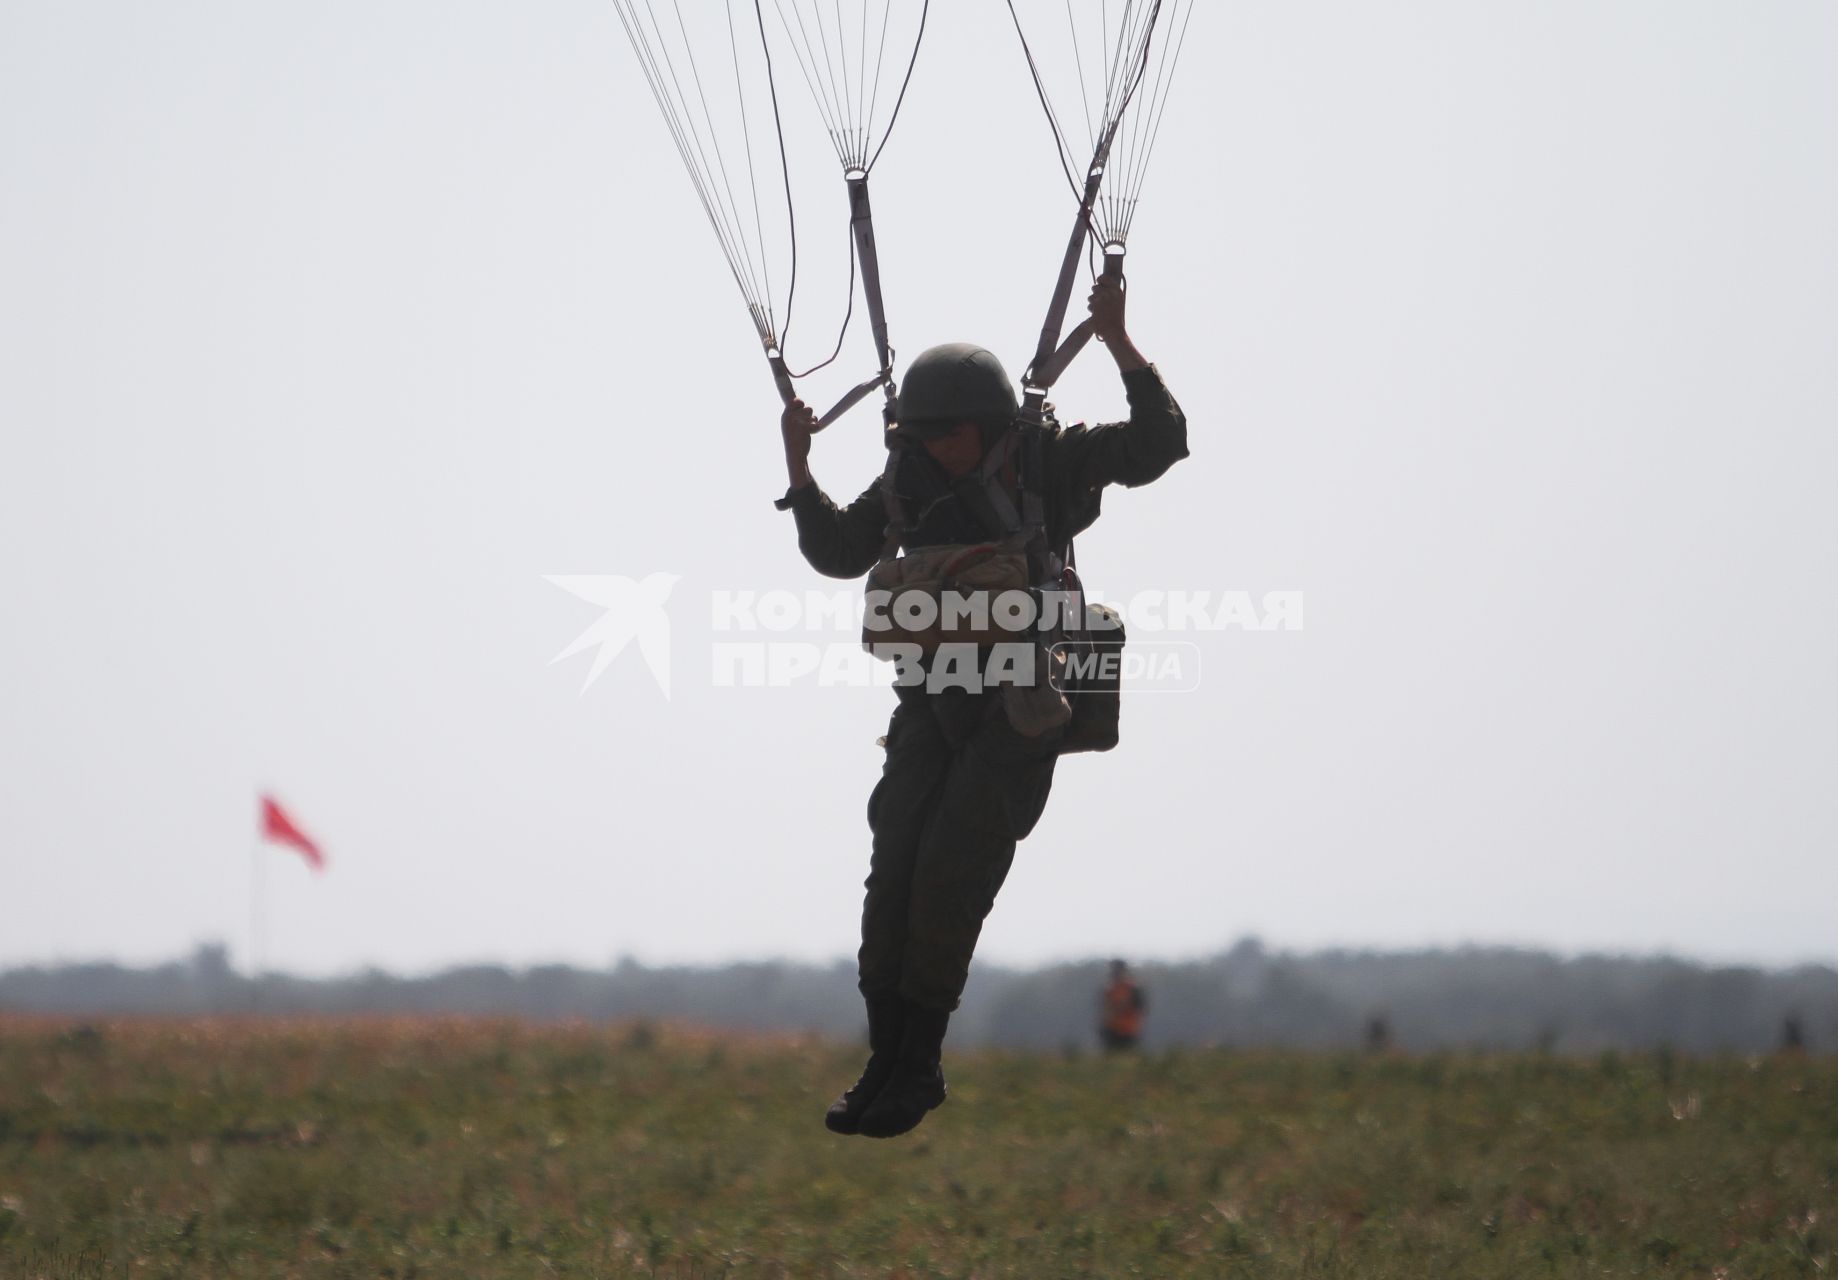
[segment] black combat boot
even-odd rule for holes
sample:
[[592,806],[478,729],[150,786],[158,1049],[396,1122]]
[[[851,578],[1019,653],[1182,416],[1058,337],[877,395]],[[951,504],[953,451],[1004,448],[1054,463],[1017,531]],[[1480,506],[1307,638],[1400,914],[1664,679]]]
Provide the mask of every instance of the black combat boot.
[[928,1112],[944,1102],[947,1090],[940,1063],[942,1047],[950,1012],[925,1008],[908,1002],[905,1007],[905,1031],[891,1076],[859,1120],[858,1132],[866,1136],[885,1138],[903,1134],[915,1128]]
[[830,1106],[825,1116],[825,1124],[831,1131],[842,1134],[857,1134],[860,1119],[891,1076],[900,1050],[905,1023],[905,1002],[896,994],[866,998],[869,1035],[870,1057],[861,1077]]

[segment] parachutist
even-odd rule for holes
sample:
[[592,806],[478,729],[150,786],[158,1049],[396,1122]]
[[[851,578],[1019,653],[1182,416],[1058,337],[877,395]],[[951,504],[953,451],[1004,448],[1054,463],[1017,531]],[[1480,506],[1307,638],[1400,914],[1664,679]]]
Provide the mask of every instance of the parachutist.
[[[1193,3],[1165,2],[1097,8],[1099,57],[1081,58],[1080,22],[1066,9],[1091,151],[1082,190],[1067,158],[1071,153],[1013,1],[1008,7],[1068,183],[1080,203],[1035,352],[1024,372],[1024,401],[990,352],[962,343],[922,352],[896,391],[867,183],[906,98],[930,3],[922,0],[898,92],[879,93],[892,0],[886,0],[870,72],[868,7],[852,37],[838,8],[835,27],[843,90],[814,72],[819,56],[830,70],[830,40],[818,11],[815,47],[797,3],[777,17],[842,163],[850,203],[851,289],[834,352],[812,368],[794,373],[784,358],[796,290],[798,250],[791,178],[764,10],[753,6],[758,45],[743,56],[730,12],[724,35],[734,74],[733,111],[703,92],[694,46],[723,34],[714,19],[694,38],[679,8],[671,25],[630,0],[615,0],[615,9],[740,291],[784,405],[781,422],[790,487],[777,506],[794,511],[802,555],[820,572],[941,599],[969,585],[989,598],[1081,592],[1072,565],[1072,537],[1096,521],[1104,487],[1146,485],[1187,454],[1184,416],[1126,330],[1121,261]],[[862,927],[859,985],[867,1004],[872,1057],[862,1077],[830,1110],[825,1123],[839,1132],[889,1136],[909,1130],[945,1098],[939,1051],[981,927],[1015,852],[1042,812],[1058,754],[1111,748],[1117,740],[1117,661],[1124,638],[1114,610],[1080,603],[1071,623],[1010,627],[1004,643],[944,643],[941,626],[868,648],[890,662],[913,650],[951,682],[899,680],[882,777],[868,804],[873,841]],[[888,463],[880,478],[845,508],[831,503],[809,472],[810,436],[882,390]],[[1054,382],[1094,335],[1109,349],[1123,377],[1131,415],[1125,423],[1061,428],[1045,399]],[[797,396],[794,382],[836,361],[848,331],[858,276],[874,342],[876,369],[820,417]],[[1090,320],[1062,339],[1061,328],[1088,240],[1103,248],[1105,267],[1088,300]],[[738,198],[718,138],[733,125],[748,161]],[[760,173],[783,190],[783,217],[762,221]],[[1061,680],[1100,652],[1094,630],[1110,631],[1096,680]],[[754,169],[748,97],[771,114],[758,116],[762,157],[778,157]],[[960,686],[952,667],[969,651],[976,687]],[[772,263],[787,258],[781,303]],[[1101,85],[1086,84],[1086,65],[1100,69]],[[994,660],[1019,648],[1028,662]]]
[[[977,938],[1016,852],[1043,812],[1059,754],[1074,747],[1068,721],[1050,713],[1068,699],[1044,680],[1026,689],[990,682],[972,686],[895,685],[898,702],[886,731],[884,768],[867,804],[872,838],[858,957],[858,984],[867,1009],[870,1057],[860,1079],[829,1108],[824,1121],[834,1132],[886,1137],[908,1132],[946,1098],[940,1055],[950,1015],[958,1006]],[[1156,371],[1128,338],[1121,284],[1100,279],[1088,298],[1093,327],[1119,364],[1130,409],[1128,421],[1092,426],[1025,422],[1013,385],[994,354],[966,343],[932,348],[915,358],[900,385],[886,471],[845,507],[834,504],[812,478],[807,459],[814,416],[798,401],[781,415],[790,488],[777,505],[795,515],[801,552],[812,567],[829,576],[850,577],[927,563],[927,556],[962,565],[967,554],[1008,548],[1024,581],[1037,589],[1062,589],[1073,536],[1096,522],[1104,487],[1147,485],[1188,453],[1184,415]]]

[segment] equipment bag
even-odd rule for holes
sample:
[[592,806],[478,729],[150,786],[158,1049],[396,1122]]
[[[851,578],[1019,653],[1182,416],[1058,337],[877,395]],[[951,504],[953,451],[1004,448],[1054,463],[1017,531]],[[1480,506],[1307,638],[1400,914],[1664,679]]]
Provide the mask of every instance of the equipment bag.
[[1032,679],[1027,683],[1006,682],[999,686],[1005,714],[1011,727],[1023,736],[1032,738],[1069,726],[1074,714],[1071,702],[1062,687],[1064,682],[1058,675],[1064,670],[1065,654],[1055,653],[1050,645],[1036,641],[1029,648],[1033,664]]
[[923,547],[877,564],[868,574],[861,643],[879,659],[892,661],[896,654],[886,646],[913,645],[929,656],[944,642],[982,646],[1030,640],[1031,603],[1025,542],[1012,538],[999,543]]
[[1120,613],[1104,604],[1086,603],[1083,630],[1053,646],[1064,659],[1053,667],[1070,699],[1072,712],[1060,745],[1060,754],[1111,750],[1119,740],[1120,705],[1123,649],[1126,635]]

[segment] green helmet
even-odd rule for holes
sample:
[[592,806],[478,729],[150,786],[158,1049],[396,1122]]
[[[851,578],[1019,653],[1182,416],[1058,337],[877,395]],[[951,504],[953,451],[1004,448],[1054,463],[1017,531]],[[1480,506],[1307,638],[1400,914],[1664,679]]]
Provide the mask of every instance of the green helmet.
[[1015,419],[1020,408],[1012,383],[998,359],[988,350],[962,342],[931,347],[918,355],[909,366],[897,394],[897,432],[918,438],[944,433],[961,422],[972,421],[991,427],[1005,427]]

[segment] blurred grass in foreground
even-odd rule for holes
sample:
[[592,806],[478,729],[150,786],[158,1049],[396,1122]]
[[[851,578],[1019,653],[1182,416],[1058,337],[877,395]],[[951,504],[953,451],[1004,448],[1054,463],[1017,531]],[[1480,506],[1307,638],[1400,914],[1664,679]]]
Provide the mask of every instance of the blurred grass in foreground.
[[1735,1278],[1834,1274],[1838,1185],[1838,1058],[1690,1059],[1668,1055],[1379,1057],[1184,1050],[1137,1058],[948,1052],[951,1099],[912,1136],[887,1142],[833,1136],[821,1127],[822,1108],[858,1072],[863,1052],[851,1046],[713,1036],[671,1029],[424,1020],[121,1022],[83,1028],[42,1020],[0,1019],[0,1275],[61,1277],[1214,1275],[1360,1277],[1698,1276]]

